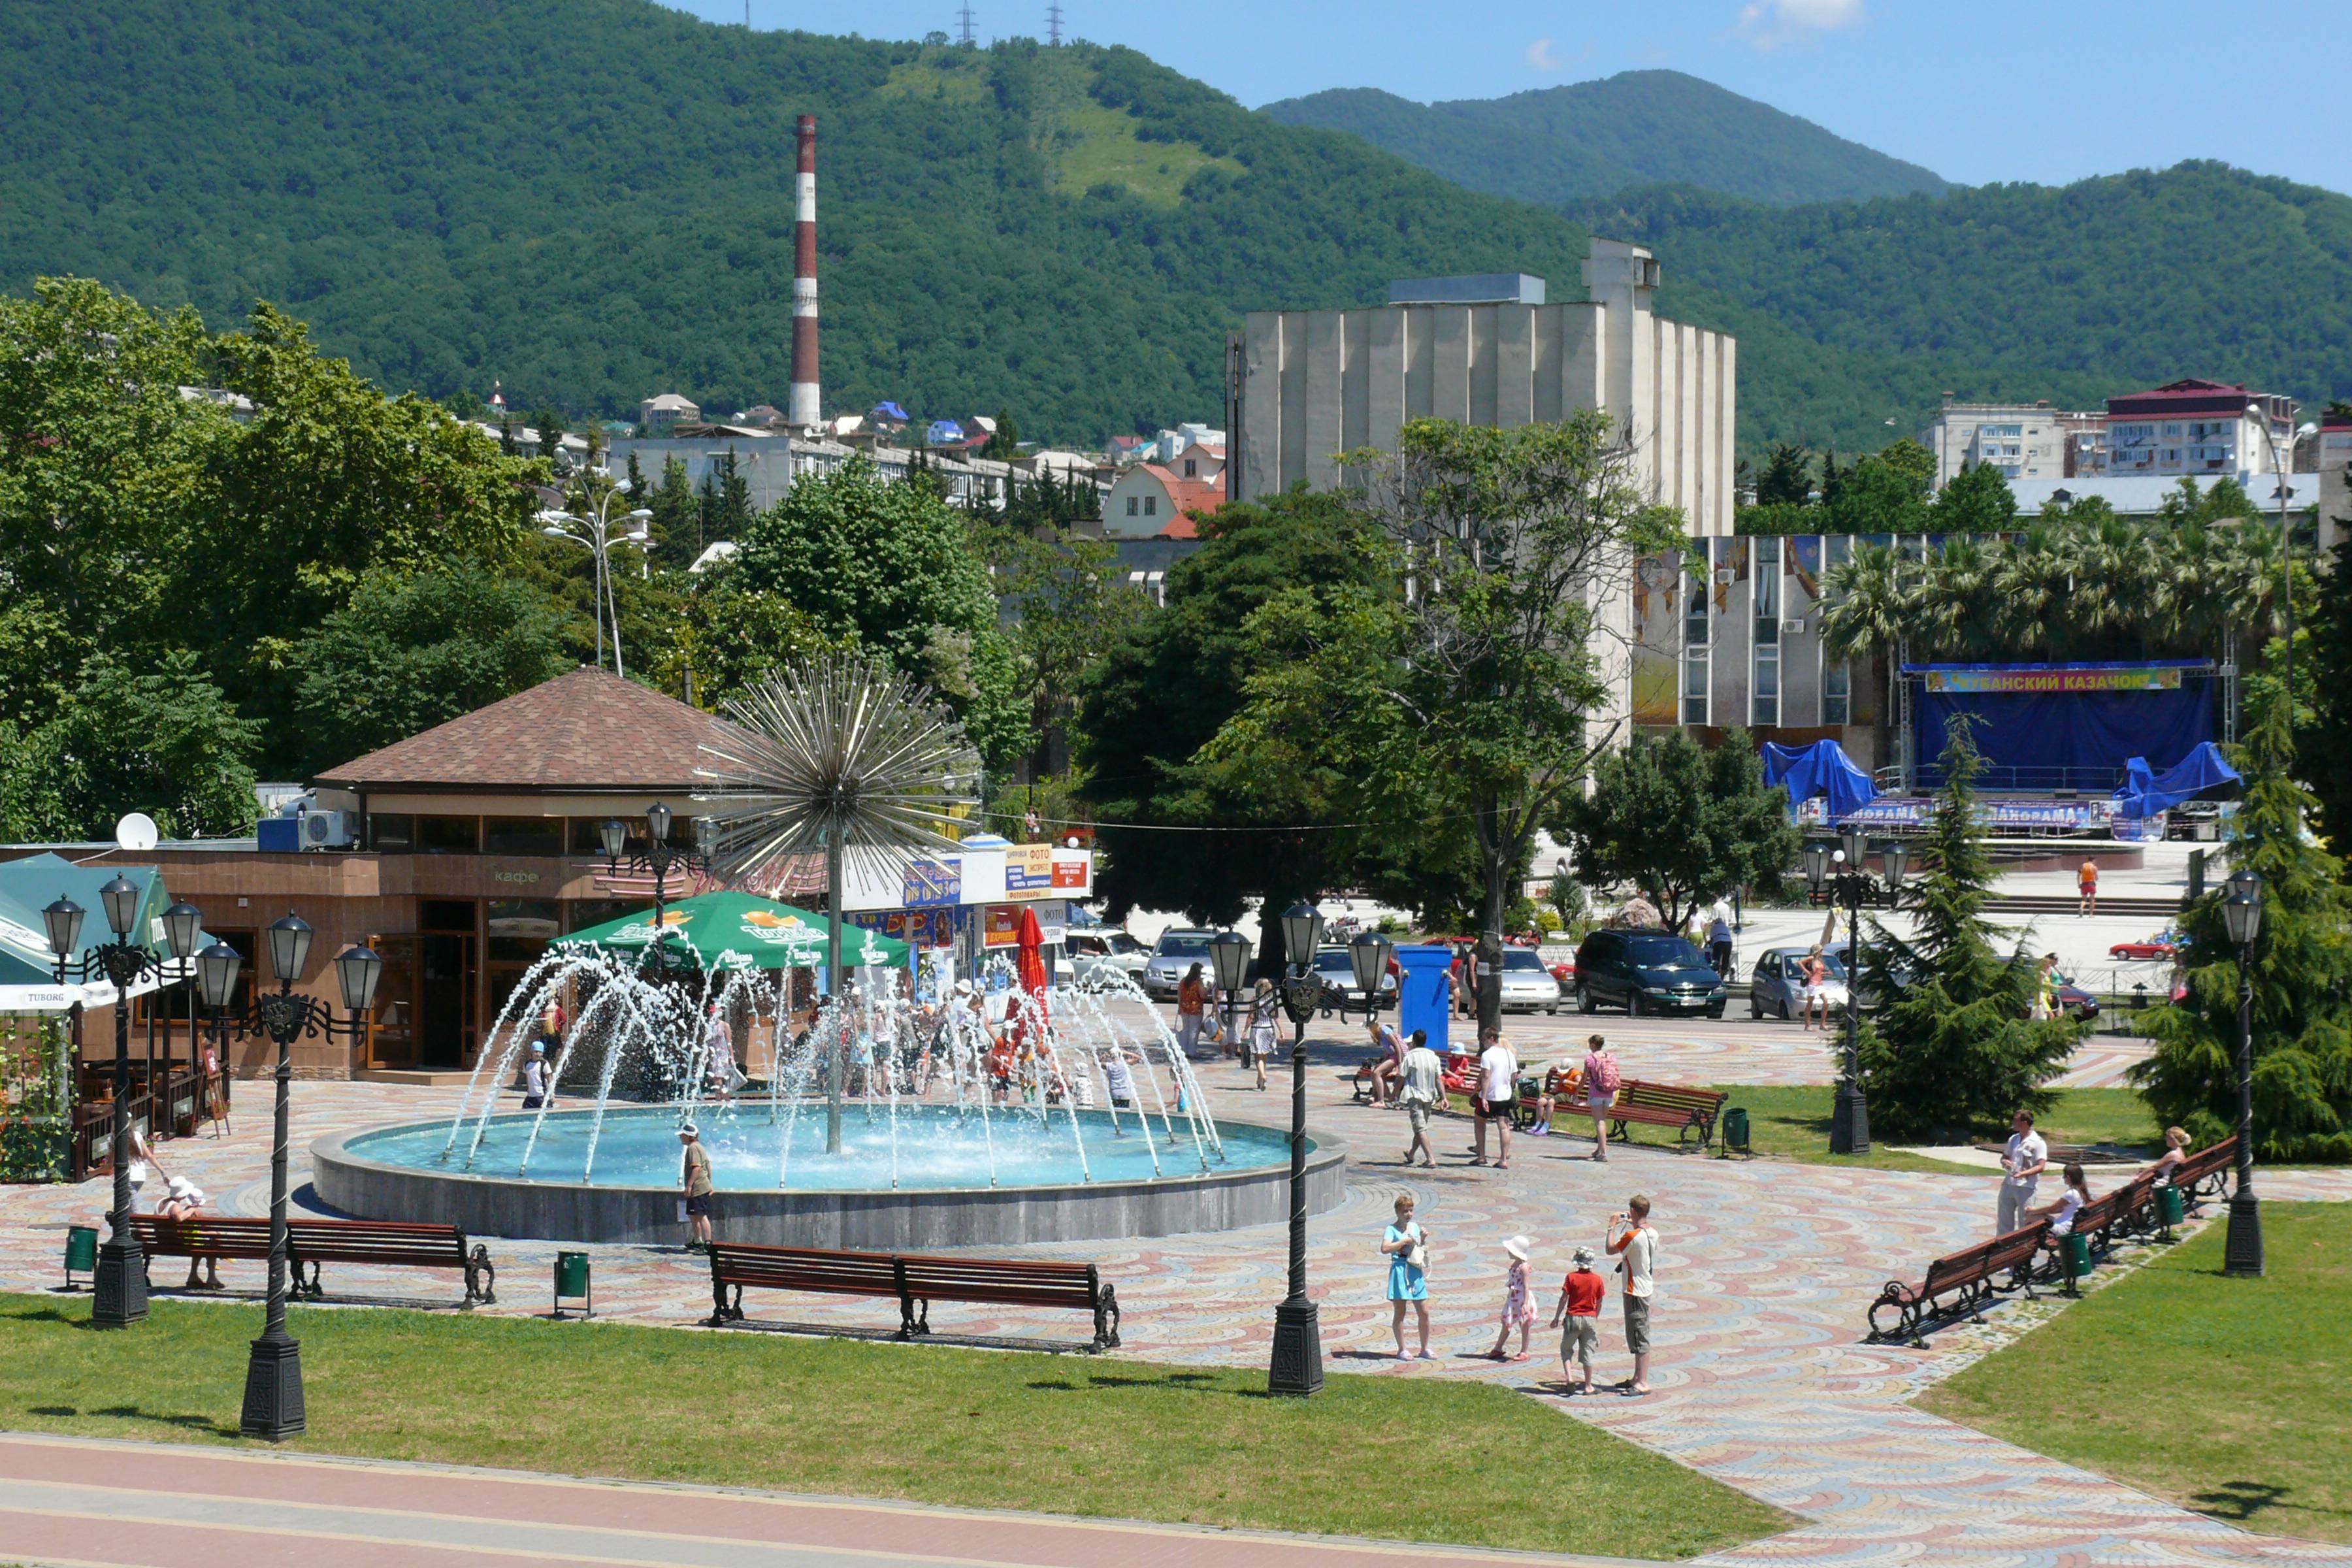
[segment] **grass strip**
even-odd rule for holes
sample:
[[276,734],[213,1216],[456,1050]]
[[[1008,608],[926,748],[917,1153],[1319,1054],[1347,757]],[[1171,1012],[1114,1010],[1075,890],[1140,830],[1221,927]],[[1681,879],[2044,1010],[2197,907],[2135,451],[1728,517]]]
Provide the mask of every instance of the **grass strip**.
[[[1827,1151],[1835,1092],[1832,1085],[1766,1087],[1720,1084],[1710,1087],[1727,1095],[1727,1106],[1744,1106],[1749,1113],[1753,1152],[1810,1164],[1966,1174],[1981,1179],[1989,1173],[1985,1170],[1897,1152],[1874,1132],[1874,1147],[1866,1156],[1832,1155]],[[2140,1147],[2153,1159],[2156,1130],[2153,1117],[2138,1091],[2126,1087],[2060,1089],[2056,1102],[2039,1125],[2052,1144],[2112,1143],[2126,1148]],[[1653,1136],[1672,1136],[1651,1128]]]
[[2352,1284],[2352,1204],[2263,1203],[2267,1275],[2254,1279],[2221,1274],[2226,1223],[2213,1223],[2188,1242],[2057,1315],[2053,1321],[1928,1392],[1918,1402],[1924,1408],[2021,1446],[2116,1479],[2189,1508],[2258,1531],[2352,1542],[2352,1423],[2346,1422],[2346,1388],[2352,1384],[2352,1321],[2343,1308]]
[[[1072,1357],[652,1327],[298,1307],[289,1322],[302,1345],[310,1432],[289,1447],[324,1453],[1246,1528],[1336,1533],[1477,1546],[1680,1559],[1786,1528],[1789,1517],[1704,1476],[1496,1385],[1421,1375],[1333,1375],[1311,1401],[1267,1397],[1262,1373]],[[256,1308],[157,1300],[148,1323],[121,1333],[89,1330],[87,1301],[0,1295],[0,1427],[160,1440],[234,1443]],[[1573,1496],[1575,1509],[1536,1505]]]

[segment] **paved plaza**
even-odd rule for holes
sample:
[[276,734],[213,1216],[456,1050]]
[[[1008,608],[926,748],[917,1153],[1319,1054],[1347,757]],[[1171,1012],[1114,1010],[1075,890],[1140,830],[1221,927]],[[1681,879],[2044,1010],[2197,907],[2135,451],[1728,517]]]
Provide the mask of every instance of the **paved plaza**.
[[[1880,1284],[1990,1230],[1994,1186],[1983,1178],[1719,1159],[1637,1144],[1593,1164],[1585,1138],[1517,1139],[1507,1173],[1467,1164],[1468,1121],[1449,1118],[1437,1128],[1441,1170],[1404,1169],[1402,1116],[1350,1103],[1338,1070],[1360,1056],[1356,1032],[1328,1023],[1314,1030],[1311,1125],[1352,1147],[1350,1196],[1311,1226],[1311,1270],[1333,1373],[1492,1379],[1696,1468],[1806,1521],[1799,1529],[1707,1560],[1727,1563],[2352,1563],[2352,1549],[2253,1536],[1911,1408],[1913,1394],[2010,1337],[2042,1310],[2011,1303],[1918,1349],[1864,1344],[1864,1310]],[[1637,1189],[1652,1195],[1661,1243],[1654,1395],[1562,1397],[1541,1331],[1535,1362],[1503,1365],[1485,1359],[1502,1292],[1502,1238],[1530,1236],[1545,1310],[1573,1246],[1600,1243],[1605,1221]],[[1034,1249],[1098,1263],[1125,1307],[1123,1355],[1162,1362],[1262,1366],[1283,1281],[1283,1237],[1268,1229]],[[1627,1074],[1680,1082],[1826,1083],[1832,1062],[1822,1038],[1788,1025],[1578,1018],[1514,1020],[1512,1037],[1531,1063],[1563,1055],[1596,1023],[1617,1041]],[[592,1247],[599,1316],[685,1327],[709,1311],[708,1269],[699,1258],[665,1247]],[[1376,1244],[1395,1194],[1412,1191],[1432,1237],[1435,1364],[1393,1362]],[[267,1087],[240,1084],[234,1137],[180,1141],[159,1151],[168,1169],[194,1176],[230,1215],[267,1213]],[[0,1236],[0,1285],[25,1291],[55,1288],[66,1225],[93,1222],[107,1202],[103,1182],[15,1192]],[[453,1114],[458,1091],[355,1082],[296,1086],[295,1183],[303,1200],[309,1143],[327,1134]],[[499,1314],[545,1314],[555,1244],[495,1239]],[[773,1298],[752,1302],[754,1315],[866,1329],[893,1327],[888,1304]],[[1070,1321],[966,1306],[934,1310],[939,1331],[1071,1340]],[[1287,1109],[1282,1094],[1251,1092],[1238,1068],[1216,1062],[1201,1068],[1218,1116],[1276,1122]],[[455,1277],[330,1268],[327,1289],[454,1302]],[[2352,1198],[2352,1173],[2275,1172],[2263,1179],[2268,1197]],[[2129,1041],[2088,1045],[2069,1081],[2113,1083],[2136,1052]],[[68,1492],[24,1489],[37,1468],[22,1446],[0,1447],[9,1494],[67,1508]],[[1627,1373],[1613,1300],[1603,1318],[1604,1375]],[[231,1287],[257,1285],[259,1265],[224,1265]],[[1063,1562],[1009,1543],[1007,1562]],[[169,1283],[176,1260],[156,1265],[157,1283]],[[1142,1552],[1129,1561],[1195,1561]],[[85,1460],[83,1479],[112,1462]]]

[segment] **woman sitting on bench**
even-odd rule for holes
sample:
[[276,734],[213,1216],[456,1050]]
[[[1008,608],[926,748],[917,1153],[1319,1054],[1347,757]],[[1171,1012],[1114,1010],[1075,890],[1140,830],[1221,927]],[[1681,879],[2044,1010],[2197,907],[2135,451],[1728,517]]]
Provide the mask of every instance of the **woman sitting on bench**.
[[1395,1108],[1402,1087],[1402,1066],[1406,1047],[1396,1027],[1375,1016],[1366,1018],[1367,1027],[1371,1042],[1380,1053],[1369,1061],[1372,1101],[1376,1104]]
[[[184,1177],[174,1176],[168,1178],[168,1192],[158,1210],[159,1217],[184,1223],[196,1218],[205,1200],[205,1193]],[[189,1274],[184,1288],[189,1289],[220,1289],[216,1258],[192,1256]]]

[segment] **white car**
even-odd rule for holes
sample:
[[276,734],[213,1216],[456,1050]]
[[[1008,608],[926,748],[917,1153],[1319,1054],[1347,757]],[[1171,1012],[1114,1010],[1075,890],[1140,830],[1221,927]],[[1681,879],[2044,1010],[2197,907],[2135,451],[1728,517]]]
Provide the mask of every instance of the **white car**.
[[1537,950],[1521,947],[1506,948],[1500,976],[1500,1005],[1505,1010],[1543,1011],[1556,1014],[1563,997],[1559,982],[1546,966]]
[[1066,940],[1066,949],[1078,984],[1117,984],[1122,979],[1140,980],[1152,951],[1122,928],[1085,931],[1070,931]]

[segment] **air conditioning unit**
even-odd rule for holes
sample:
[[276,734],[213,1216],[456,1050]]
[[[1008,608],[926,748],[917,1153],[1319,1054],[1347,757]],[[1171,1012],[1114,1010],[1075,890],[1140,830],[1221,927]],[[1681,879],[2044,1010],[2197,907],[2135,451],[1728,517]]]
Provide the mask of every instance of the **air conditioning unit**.
[[357,816],[355,813],[337,810],[324,811],[313,810],[300,817],[300,840],[304,849],[344,848],[353,846],[357,834]]
[[1734,569],[1727,566],[1717,568],[1714,574],[1714,580],[1717,586],[1728,588],[1735,580]]
[[1792,618],[1783,618],[1779,622],[1779,633],[1783,637],[1802,635],[1806,628],[1806,621],[1802,616]]

